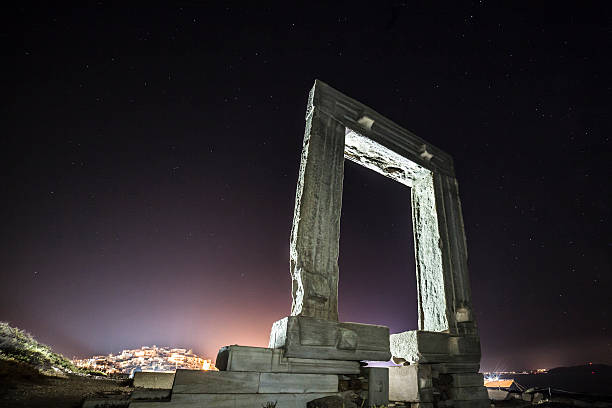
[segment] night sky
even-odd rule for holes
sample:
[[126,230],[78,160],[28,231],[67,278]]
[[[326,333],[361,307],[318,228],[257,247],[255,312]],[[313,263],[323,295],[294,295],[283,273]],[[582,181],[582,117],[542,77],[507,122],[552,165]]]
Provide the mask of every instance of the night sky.
[[[253,2],[248,8],[238,3],[203,4],[193,1],[164,6],[129,7],[103,2],[72,8],[37,6],[3,10],[0,37],[3,43],[2,84],[2,191],[0,271],[0,319],[31,332],[36,338],[70,357],[103,354],[143,345],[183,346],[214,359],[219,347],[229,344],[266,346],[272,322],[290,313],[289,241],[308,92],[316,77],[372,108],[454,156],[467,235],[473,299],[481,335],[483,370],[547,367],[594,362],[612,363],[612,278],[610,212],[610,135],[612,131],[612,13],[608,3],[576,2],[564,9],[560,2],[430,2],[336,2],[332,5]],[[392,332],[416,329],[417,313],[409,188],[346,161],[341,231],[339,307],[341,320],[389,325]]]

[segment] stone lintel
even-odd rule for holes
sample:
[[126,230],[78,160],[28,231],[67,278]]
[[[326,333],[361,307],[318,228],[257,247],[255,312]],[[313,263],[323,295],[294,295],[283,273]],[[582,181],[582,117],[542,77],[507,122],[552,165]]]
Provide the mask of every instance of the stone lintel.
[[389,345],[389,329],[383,326],[355,323],[346,323],[300,316],[289,316],[274,323],[270,337],[270,348],[284,348],[284,356],[297,358],[314,359],[359,361],[363,360],[378,361],[388,361],[391,356]]
[[222,371],[254,371],[258,372],[301,373],[328,374],[360,374],[360,366],[358,362],[354,361],[325,360],[319,359],[309,359],[286,357],[283,354],[284,349],[277,349],[232,345],[221,348],[217,356],[216,363],[218,369]]
[[382,175],[409,187],[413,187],[414,181],[421,178],[430,173],[430,171],[408,159],[392,151],[370,139],[352,130],[347,128],[345,138],[345,146],[344,157],[362,166],[372,170]]
[[320,80],[316,80],[314,85],[310,92],[309,110],[316,107],[329,115],[346,127],[371,139],[402,156],[403,156],[432,171],[439,172],[454,177],[453,161],[451,156],[442,150],[432,145],[413,133],[403,128],[366,105],[338,91]]

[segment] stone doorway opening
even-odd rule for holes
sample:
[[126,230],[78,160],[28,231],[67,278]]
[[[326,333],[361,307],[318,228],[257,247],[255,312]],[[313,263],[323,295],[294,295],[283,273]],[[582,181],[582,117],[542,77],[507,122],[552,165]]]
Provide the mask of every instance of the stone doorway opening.
[[388,326],[392,333],[418,329],[418,324],[416,270],[413,238],[410,188],[349,160],[345,160],[343,189],[339,259],[339,277],[338,300],[340,321],[349,321]]

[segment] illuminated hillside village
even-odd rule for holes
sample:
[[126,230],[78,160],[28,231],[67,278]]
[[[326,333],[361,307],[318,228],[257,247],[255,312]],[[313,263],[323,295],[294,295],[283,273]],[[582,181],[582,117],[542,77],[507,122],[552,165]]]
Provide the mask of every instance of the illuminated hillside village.
[[176,369],[213,370],[218,370],[210,359],[204,359],[195,354],[190,350],[180,348],[158,347],[154,345],[150,347],[144,346],[139,349],[124,350],[119,354],[110,354],[106,356],[96,356],[89,358],[72,360],[76,366],[93,370],[100,371],[107,374],[124,373],[132,375],[136,371],[174,372]]

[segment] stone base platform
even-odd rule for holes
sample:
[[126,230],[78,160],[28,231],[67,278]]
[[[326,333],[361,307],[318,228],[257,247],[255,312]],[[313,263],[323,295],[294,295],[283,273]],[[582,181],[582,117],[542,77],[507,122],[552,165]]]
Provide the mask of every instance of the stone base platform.
[[221,348],[215,362],[220,371],[176,370],[168,402],[131,402],[129,407],[163,408],[188,407],[241,408],[261,407],[269,403],[277,408],[305,408],[308,402],[329,396],[351,397],[355,400],[365,401],[364,407],[380,406],[388,403],[389,387],[389,377],[387,368],[361,366],[360,360],[387,361],[391,358],[389,342],[389,328],[382,326],[353,323],[344,323],[307,317],[290,316],[276,322],[272,329],[269,348],[249,347],[234,345]]
[[325,374],[266,373],[248,372],[181,370],[177,370],[172,390],[172,398],[179,394],[221,394],[225,393],[240,394],[252,394],[257,393],[261,394],[274,393],[331,393],[338,392],[338,375]]
[[458,408],[480,408],[489,407],[490,403],[486,389],[484,385],[483,375],[479,373],[446,373],[438,371],[439,367],[444,367],[444,363],[430,364],[414,364],[389,368],[389,399],[419,407]]
[[[168,402],[160,402],[131,401],[129,407],[134,408],[185,408],[189,407],[244,408],[261,407],[268,403],[276,403],[276,408],[305,408],[308,402],[328,396],[359,397],[367,400],[365,407],[382,405],[388,403],[388,372],[386,368],[361,367],[358,374],[327,374],[243,371],[217,371],[177,370]],[[228,353],[233,358],[252,352],[260,355],[269,354],[263,349],[235,346],[230,346],[222,349],[219,354]],[[342,364],[348,362],[334,362],[343,371]],[[245,362],[238,358],[241,362],[240,367],[244,367]],[[228,363],[231,368],[231,359],[228,357]],[[353,365],[348,366],[353,371]]]
[[273,325],[270,336],[269,348],[277,349],[284,348],[284,356],[294,358],[335,360],[356,361],[366,360],[373,361],[388,361],[391,357],[388,327],[376,325],[340,322],[301,316],[289,316],[277,321]]
[[128,408],[238,408],[255,408],[264,406],[268,403],[276,403],[276,408],[305,408],[308,402],[316,399],[334,395],[343,395],[340,393],[303,393],[281,394],[224,394],[185,394],[173,396],[170,402],[132,402]]
[[479,337],[470,335],[453,335],[441,332],[415,331],[409,331],[390,335],[390,346],[394,361],[402,366],[389,368],[390,400],[401,401],[424,407],[453,408],[473,407],[471,408],[489,407],[489,401],[482,374],[478,373],[481,355]]

